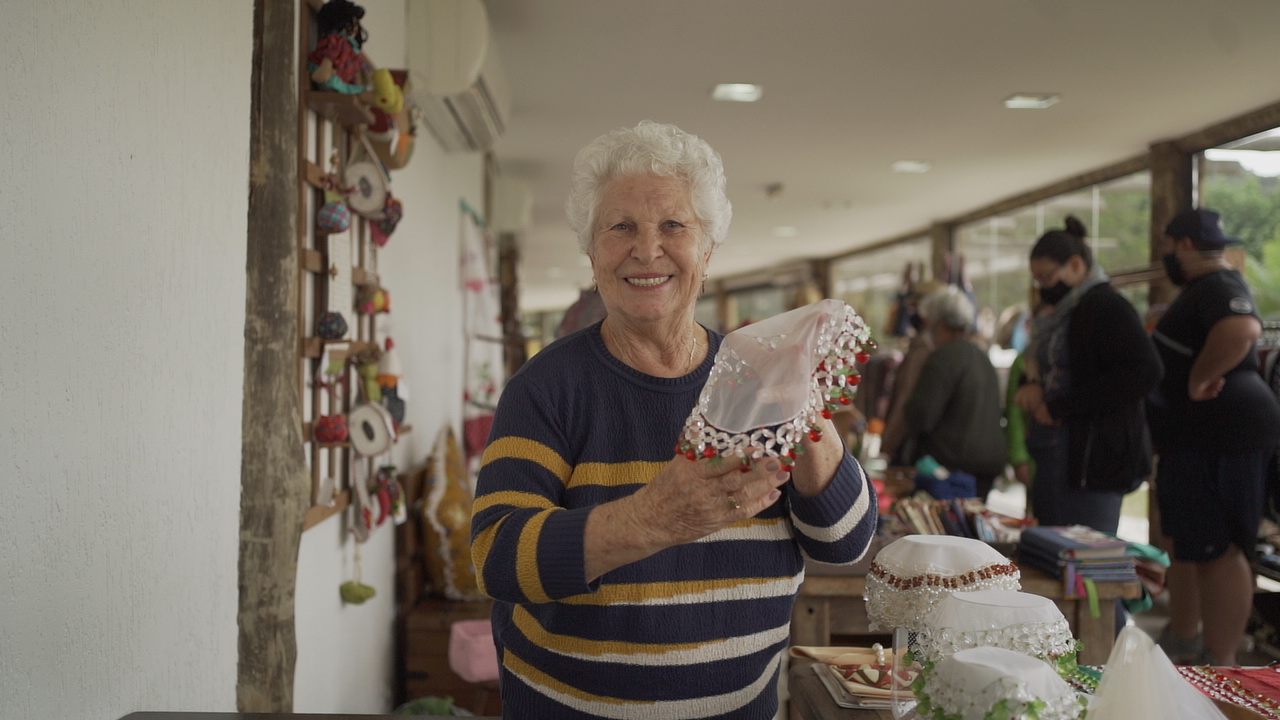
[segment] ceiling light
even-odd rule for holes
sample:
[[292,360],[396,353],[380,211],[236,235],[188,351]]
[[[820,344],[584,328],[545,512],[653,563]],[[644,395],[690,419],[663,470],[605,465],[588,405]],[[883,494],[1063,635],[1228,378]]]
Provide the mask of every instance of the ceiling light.
[[772,233],[775,238],[792,238],[798,236],[798,229],[791,226],[778,226],[773,228]]
[[1006,108],[1015,109],[1044,109],[1056,103],[1060,99],[1057,94],[1047,93],[1017,93],[1005,99],[1004,104]]
[[923,160],[900,160],[892,163],[891,168],[894,172],[903,173],[924,173],[929,171],[932,167],[931,162]]
[[762,87],[758,85],[741,83],[723,83],[715,86],[712,93],[712,98],[721,101],[744,102],[756,102],[762,97]]

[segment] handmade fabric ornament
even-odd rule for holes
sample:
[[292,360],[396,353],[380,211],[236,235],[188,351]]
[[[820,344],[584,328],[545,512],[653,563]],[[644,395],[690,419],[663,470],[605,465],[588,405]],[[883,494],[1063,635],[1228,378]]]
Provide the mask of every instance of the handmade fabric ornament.
[[393,338],[389,337],[385,341],[385,349],[378,364],[377,382],[383,389],[396,387],[402,372],[402,367]]
[[348,330],[348,325],[341,313],[335,312],[326,312],[317,320],[316,333],[319,338],[327,340],[337,340],[343,338],[346,334]]
[[384,247],[403,216],[403,206],[400,200],[394,197],[388,192],[387,198],[382,211],[382,217],[371,222],[370,227],[371,236],[378,247]]
[[422,506],[424,552],[429,580],[434,593],[456,600],[471,600],[485,597],[479,590],[471,555],[470,531],[473,499],[462,454],[452,427],[446,424],[438,434],[429,461]]
[[359,313],[370,315],[378,313],[390,313],[390,299],[389,292],[376,285],[360,285],[357,293],[356,308]]
[[345,202],[338,200],[325,203],[317,213],[316,222],[317,228],[326,233],[338,233],[346,231],[350,226],[351,214]]
[[1021,589],[1018,567],[985,542],[968,538],[940,535],[910,535],[898,539],[881,550],[872,562],[868,572],[865,597],[871,629],[905,628],[910,631],[922,630],[926,620],[941,600],[952,592],[992,589],[1017,591]]
[[368,402],[357,406],[349,413],[348,420],[350,427],[350,439],[353,447],[358,454],[366,457],[380,455],[388,451],[395,440],[395,433],[392,419],[388,411],[380,405]]
[[818,416],[830,418],[840,406],[850,404],[861,378],[854,363],[866,361],[873,346],[865,323],[845,302],[828,299],[743,327],[725,336],[699,400],[688,419],[676,450],[688,458],[737,457],[749,462],[775,456],[788,468],[802,450],[801,439],[821,440]]
[[921,701],[915,712],[921,717],[962,720],[1071,720],[1082,717],[1086,699],[1078,694],[1046,663],[1023,654],[997,647],[980,647],[960,651],[940,661],[932,672],[922,676],[920,693]]
[[373,67],[361,53],[367,35],[360,22],[365,12],[363,8],[347,0],[330,0],[321,7],[316,17],[319,40],[314,51],[308,55],[308,68],[312,79],[319,88],[349,94],[357,94],[366,91],[365,82]]
[[314,440],[323,444],[332,444],[345,442],[349,436],[347,420],[343,414],[322,415],[316,422],[313,431]]
[[999,647],[1041,659],[1049,663],[1066,679],[1075,672],[1078,643],[1073,637],[1068,622],[1052,600],[1027,593],[1004,590],[979,590],[968,592],[954,592],[942,598],[919,632],[914,653],[915,659],[927,668],[956,652],[974,647]]
[[390,176],[377,158],[367,138],[362,135],[344,169],[343,182],[347,190],[347,201],[352,211],[370,219],[380,219],[390,191]]

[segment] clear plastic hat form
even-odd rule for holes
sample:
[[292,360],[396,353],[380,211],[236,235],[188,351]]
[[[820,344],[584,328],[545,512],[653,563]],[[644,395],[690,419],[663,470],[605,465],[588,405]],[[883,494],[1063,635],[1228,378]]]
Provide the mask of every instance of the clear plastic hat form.
[[1074,670],[1077,643],[1063,614],[1051,599],[1026,593],[1006,590],[979,590],[970,592],[953,592],[943,598],[926,620],[916,639],[915,658],[923,664],[934,664],[962,650],[978,647],[998,647],[1047,661],[1061,674]]
[[1226,715],[1214,705],[1212,701],[1182,677],[1162,650],[1139,628],[1131,626],[1121,630],[1105,666],[1105,670],[1089,703],[1088,720],[1227,720]]
[[940,661],[924,679],[920,703],[915,712],[922,718],[938,717],[961,720],[986,720],[993,717],[1002,720],[1073,720],[1082,717],[1087,700],[1076,692],[1046,663],[1023,654],[997,647],[980,647],[960,651]]
[[818,416],[829,418],[842,405],[850,404],[861,378],[854,363],[867,361],[874,346],[865,323],[850,306],[838,300],[828,299],[740,328],[725,336],[698,401],[687,421],[676,451],[690,459],[738,456],[748,461],[777,456],[788,467],[802,450],[801,441],[807,435],[816,442],[821,438]]
[[1020,572],[1012,562],[986,543],[970,538],[936,535],[910,535],[899,539],[882,549],[870,565],[865,594],[871,629],[904,628],[915,632],[923,629],[926,620],[943,598],[956,591],[997,590],[1020,591]]

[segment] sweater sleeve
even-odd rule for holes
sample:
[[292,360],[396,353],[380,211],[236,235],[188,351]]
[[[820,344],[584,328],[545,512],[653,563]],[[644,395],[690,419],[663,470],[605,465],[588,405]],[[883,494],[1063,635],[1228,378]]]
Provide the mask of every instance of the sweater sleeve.
[[874,489],[856,460],[847,453],[834,478],[824,491],[813,497],[806,497],[795,491],[790,482],[785,486],[792,522],[797,532],[796,539],[804,553],[814,560],[834,564],[848,564],[858,561],[865,554],[877,527],[878,517],[877,497]]
[[1077,307],[1078,315],[1071,321],[1080,323],[1078,331],[1072,333],[1071,389],[1067,396],[1049,404],[1049,410],[1055,418],[1064,419],[1122,407],[1142,399],[1157,386],[1163,374],[1163,365],[1133,306],[1124,297],[1113,291],[1097,292],[1091,303]]
[[1025,374],[1025,353],[1020,353],[1010,367],[1005,400],[1006,436],[1009,464],[1016,466],[1032,461],[1026,442],[1027,436],[1026,413],[1015,403],[1015,396]]
[[566,509],[562,506],[565,486],[573,469],[566,459],[568,444],[554,417],[554,405],[531,383],[518,376],[507,385],[500,400],[478,478],[472,521],[472,556],[481,590],[495,599],[515,603],[541,603],[592,591],[596,585],[586,583],[584,540],[585,523],[591,508]]

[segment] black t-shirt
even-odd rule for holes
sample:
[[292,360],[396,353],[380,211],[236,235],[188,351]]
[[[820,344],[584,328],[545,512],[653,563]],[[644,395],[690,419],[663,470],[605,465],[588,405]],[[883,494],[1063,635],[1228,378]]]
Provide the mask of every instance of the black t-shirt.
[[1256,347],[1251,349],[1242,362],[1225,375],[1225,386],[1217,398],[1192,403],[1187,391],[1190,373],[1212,327],[1223,318],[1237,315],[1258,316],[1251,294],[1241,274],[1234,270],[1220,270],[1192,279],[1172,304],[1157,325],[1153,338],[1165,368],[1164,379],[1149,398],[1148,418],[1157,450],[1182,448],[1220,450],[1228,453],[1273,447],[1280,435],[1280,406],[1259,373]]

